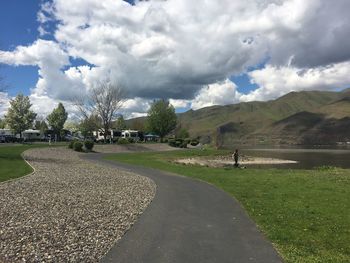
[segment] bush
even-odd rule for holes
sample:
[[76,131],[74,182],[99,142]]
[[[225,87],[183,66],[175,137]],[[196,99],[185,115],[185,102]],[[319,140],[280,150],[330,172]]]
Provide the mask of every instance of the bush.
[[168,145],[172,147],[176,147],[176,144],[174,139],[169,139],[168,141]]
[[84,142],[84,146],[86,150],[91,151],[92,150],[94,146],[94,142],[92,141],[87,140],[87,141]]
[[127,141],[130,143],[135,143],[135,140],[133,138],[129,137],[128,136]]
[[187,148],[187,140],[183,139],[179,139],[179,138],[175,140],[173,139],[169,139],[169,143],[168,144],[173,147],[182,148]]
[[129,144],[129,141],[125,138],[119,138],[118,140],[118,144]]
[[83,147],[83,143],[79,142],[80,141],[75,141],[73,145],[73,149],[76,151],[81,152]]
[[192,146],[197,146],[199,143],[200,142],[196,139],[192,139],[190,143]]
[[68,148],[73,149],[73,146],[76,141],[70,141],[68,145]]

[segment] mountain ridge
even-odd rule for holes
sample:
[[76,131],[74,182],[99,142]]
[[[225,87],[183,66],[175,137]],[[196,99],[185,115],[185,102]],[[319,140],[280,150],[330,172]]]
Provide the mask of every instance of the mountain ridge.
[[[216,105],[195,110],[190,110],[186,112],[178,114],[178,130],[183,128],[188,130],[191,137],[197,137],[204,143],[210,143],[220,147],[229,146],[239,144],[333,144],[350,141],[350,134],[346,131],[350,129],[350,88],[338,92],[324,91],[311,91],[291,92],[274,100],[266,101],[260,101],[244,102],[222,106]],[[136,122],[144,122],[145,118],[142,119],[138,118]],[[127,122],[131,123],[132,119]]]

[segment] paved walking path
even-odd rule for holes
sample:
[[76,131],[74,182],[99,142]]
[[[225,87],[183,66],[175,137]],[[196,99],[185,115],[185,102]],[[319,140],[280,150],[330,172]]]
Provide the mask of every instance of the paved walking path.
[[272,246],[258,230],[256,226],[237,202],[227,194],[217,188],[206,183],[148,168],[133,166],[110,161],[102,160],[103,154],[96,154],[84,156],[92,161],[127,170],[150,178],[156,182],[157,186],[156,196],[150,205],[134,225],[108,254],[103,258],[102,262],[131,262],[156,263],[179,262],[183,263],[206,262],[214,263],[237,262],[241,263],[250,262],[268,263],[283,262]]

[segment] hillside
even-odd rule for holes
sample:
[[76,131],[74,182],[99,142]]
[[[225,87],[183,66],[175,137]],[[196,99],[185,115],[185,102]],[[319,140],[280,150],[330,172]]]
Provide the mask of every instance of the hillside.
[[[187,129],[192,137],[199,137],[202,142],[207,143],[212,143],[218,146],[230,146],[234,144],[332,144],[343,141],[350,141],[350,92],[350,88],[340,92],[305,91],[299,92],[292,92],[275,100],[264,102],[251,102],[220,106],[213,106],[204,108],[197,110],[190,110],[184,113],[178,115],[178,129],[183,128]],[[127,121],[128,124],[139,124],[144,123],[145,118],[139,118]]]
[[[199,136],[203,142],[209,142],[217,144],[218,146],[229,145],[240,143],[255,144],[279,144],[284,143],[288,144],[305,143],[311,131],[313,135],[318,134],[322,134],[322,123],[327,126],[325,120],[332,119],[336,122],[343,118],[350,117],[350,90],[346,90],[342,92],[328,92],[314,91],[292,92],[275,100],[264,102],[255,102],[241,103],[232,105],[207,107],[196,111],[191,110],[178,116],[179,120],[180,126],[189,130],[191,136]],[[341,121],[342,125],[346,125]],[[335,143],[335,139],[331,142]]]

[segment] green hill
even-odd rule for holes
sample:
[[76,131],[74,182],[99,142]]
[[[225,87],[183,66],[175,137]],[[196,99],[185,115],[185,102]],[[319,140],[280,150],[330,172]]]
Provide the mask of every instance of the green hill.
[[[191,110],[183,114],[179,115],[179,125],[184,128],[188,129],[192,137],[200,137],[203,142],[216,144],[218,146],[229,146],[235,144],[284,144],[335,143],[339,141],[346,141],[349,137],[346,132],[339,134],[338,130],[344,130],[348,126],[346,117],[350,117],[350,89],[340,92],[328,92],[314,91],[292,92],[275,100],[264,102],[251,102],[232,105],[207,107],[196,111]],[[324,142],[323,138],[331,138]],[[314,137],[314,141],[309,139]],[[333,126],[338,129],[332,129]]]
[[[263,102],[251,102],[220,106],[213,106],[204,108],[197,110],[190,110],[184,113],[178,115],[178,129],[183,128],[187,129],[192,137],[199,137],[203,143],[212,143],[219,147],[224,146],[231,146],[235,144],[332,144],[343,141],[350,141],[349,127],[350,117],[350,88],[340,92],[307,91],[297,92],[292,92],[274,100]],[[146,118],[140,118],[127,121],[130,125],[135,122],[139,124],[144,122]]]

